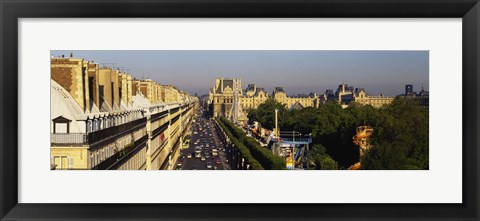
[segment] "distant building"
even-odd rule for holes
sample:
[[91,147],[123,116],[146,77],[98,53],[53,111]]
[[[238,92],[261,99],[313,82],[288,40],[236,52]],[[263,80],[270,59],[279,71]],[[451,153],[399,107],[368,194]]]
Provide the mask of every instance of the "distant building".
[[320,103],[323,104],[324,104],[329,101],[335,101],[335,95],[333,91],[334,90],[326,90],[324,94],[320,97]]
[[287,96],[287,95],[283,87],[276,87],[273,92],[273,96],[275,100],[285,105],[287,109],[289,109],[297,102],[303,106],[301,107],[318,107],[320,100],[318,96],[314,93],[310,93],[309,95],[302,94],[294,96]]
[[413,89],[413,85],[405,85],[405,95],[410,95],[414,94]]
[[350,87],[346,84],[343,84],[339,85],[335,93],[335,97],[339,104],[345,105],[349,105],[354,99],[354,88],[352,87]]
[[355,91],[354,96],[354,101],[357,103],[364,105],[370,105],[374,107],[381,107],[392,103],[394,99],[394,97],[389,96],[385,96],[381,94],[377,96],[371,96],[366,93],[365,89],[362,88],[358,89],[358,87]]
[[297,101],[298,102],[296,102],[289,108],[290,112],[292,110],[300,110],[304,109],[304,107],[301,103]]
[[241,88],[241,79],[217,78],[214,87],[210,90],[209,95],[210,103],[213,117],[218,117],[223,116],[228,118],[232,118],[234,114],[234,101],[235,97],[239,98],[243,96]]
[[353,89],[355,88],[346,84],[340,84],[334,94],[332,90],[328,90],[322,95],[321,103],[325,103],[331,101],[339,103],[344,108],[348,107],[352,102],[355,102],[364,105],[370,105],[374,107],[380,107],[389,104],[394,101],[394,97],[386,96],[382,94],[378,95],[379,96],[374,96],[367,94],[364,88],[359,88]]
[[414,85],[405,85],[405,93],[403,94],[398,95],[398,97],[403,97],[405,98],[417,100],[420,106],[424,108],[428,108],[429,106],[429,92],[424,90],[424,88],[422,85],[421,91],[418,93],[414,91],[413,86]]
[[209,93],[209,103],[212,114],[215,117],[224,116],[232,119],[234,111],[234,99],[236,94],[238,101],[239,108],[236,109],[242,113],[238,115],[241,116],[242,120],[246,120],[247,111],[251,109],[256,109],[259,105],[263,103],[271,96],[276,100],[277,101],[285,105],[285,107],[289,109],[293,107],[297,109],[300,107],[318,107],[320,100],[318,96],[314,93],[310,93],[309,95],[287,96],[285,90],[281,87],[276,87],[271,95],[268,94],[264,88],[257,87],[257,84],[248,84],[244,91],[238,90],[241,85],[241,79],[217,78],[214,86]]
[[241,104],[242,108],[245,112],[251,109],[257,109],[259,105],[263,103],[268,99],[269,95],[265,90],[264,88],[257,88],[256,84],[249,84],[246,89],[245,91],[245,95],[241,97]]

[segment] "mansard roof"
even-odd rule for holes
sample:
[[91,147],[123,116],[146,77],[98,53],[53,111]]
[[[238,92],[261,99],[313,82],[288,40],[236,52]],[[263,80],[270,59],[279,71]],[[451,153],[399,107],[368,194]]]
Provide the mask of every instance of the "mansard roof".
[[255,89],[255,85],[253,84],[248,84],[246,90],[247,91],[254,91]]
[[275,87],[274,92],[275,93],[286,93],[283,87]]
[[257,88],[255,95],[256,96],[261,92],[265,92],[263,93],[268,94],[265,90],[264,88]]

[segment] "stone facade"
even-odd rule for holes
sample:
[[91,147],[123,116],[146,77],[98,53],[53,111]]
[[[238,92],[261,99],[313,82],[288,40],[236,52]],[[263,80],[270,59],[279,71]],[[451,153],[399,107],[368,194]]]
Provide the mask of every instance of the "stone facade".
[[340,84],[337,89],[335,93],[331,90],[326,91],[321,98],[321,103],[324,103],[330,101],[336,102],[340,104],[343,108],[347,107],[353,102],[364,105],[370,105],[377,108],[392,103],[395,97],[385,96],[381,94],[377,96],[368,95],[364,88],[359,88],[353,89],[355,88],[346,84]]
[[267,100],[269,96],[267,92],[266,92],[264,88],[257,88],[256,84],[249,84],[246,89],[245,91],[245,95],[240,99],[242,108],[243,110],[247,111],[250,109],[254,109],[258,108],[259,105],[263,103]]
[[[241,88],[241,80],[239,79],[217,78],[215,82],[215,86],[209,91],[208,104],[214,117],[223,116],[229,118],[231,117],[235,94],[234,91],[234,85],[239,85]],[[264,88],[260,88],[255,84],[249,84],[245,90],[240,90],[237,95],[239,100],[239,104],[241,108],[243,116],[246,116],[249,109],[256,109],[261,104],[265,102],[270,96],[265,90]],[[318,96],[313,93],[309,95],[291,96],[287,96],[283,88],[277,87],[272,93],[274,98],[279,102],[283,104],[288,108],[292,107],[297,103],[304,107],[318,107],[320,101]]]
[[358,89],[356,93],[354,95],[354,102],[364,105],[370,105],[374,107],[381,107],[385,105],[387,105],[393,102],[394,98],[395,97],[386,96],[382,95],[382,94],[378,96],[368,96],[364,89]]
[[185,92],[176,89],[172,86],[166,86],[165,90],[167,95],[165,100],[160,99],[163,86],[151,80],[136,80],[129,74],[107,67],[99,68],[98,64],[79,58],[51,58],[51,169],[103,169],[133,170],[146,169],[150,170],[165,169],[171,169],[183,140],[189,129],[198,106],[198,99]]
[[[235,83],[239,83],[241,88],[241,82],[235,82],[239,80],[237,79],[221,78],[217,78],[215,82],[215,86],[211,90],[209,94],[210,100],[212,107],[212,113],[214,117],[224,116],[228,118],[232,117],[231,111],[233,107],[234,96],[233,91],[233,87]],[[244,97],[240,90],[238,97]]]
[[301,104],[301,106],[306,107],[313,107],[317,108],[319,104],[319,98],[315,93],[311,93],[308,95],[288,96],[287,95],[285,91],[282,87],[276,87],[273,92],[274,99],[281,103],[285,105],[286,107],[290,109],[297,103]]

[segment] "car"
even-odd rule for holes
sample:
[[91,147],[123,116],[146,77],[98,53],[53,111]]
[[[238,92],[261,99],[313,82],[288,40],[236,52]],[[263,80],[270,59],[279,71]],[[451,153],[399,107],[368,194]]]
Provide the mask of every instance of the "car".
[[181,167],[183,163],[182,161],[178,161],[177,164],[178,167]]
[[201,158],[202,157],[201,152],[202,151],[196,150],[195,153],[195,158]]
[[206,154],[205,156],[206,158],[210,158],[210,155]]
[[218,150],[216,149],[212,149],[212,156],[214,156],[214,157],[218,155]]
[[206,168],[211,169],[212,167],[212,163],[211,162],[207,162],[206,167]]
[[217,164],[221,164],[221,160],[219,159],[218,159],[214,162]]
[[206,158],[205,157],[201,157],[201,160],[202,162],[206,160]]
[[188,157],[186,158],[191,159],[192,157],[192,155],[190,154],[186,156]]

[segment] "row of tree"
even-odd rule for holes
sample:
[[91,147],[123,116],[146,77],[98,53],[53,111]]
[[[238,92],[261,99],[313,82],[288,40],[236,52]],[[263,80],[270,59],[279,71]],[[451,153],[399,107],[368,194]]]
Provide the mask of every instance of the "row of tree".
[[255,170],[263,170],[263,168],[260,164],[251,154],[249,149],[233,135],[227,126],[221,121],[217,119],[216,120],[217,122],[229,138],[232,143],[233,144],[235,149],[240,153],[241,157],[245,159],[245,163],[249,165],[250,165],[250,169]]
[[281,170],[286,168],[285,160],[283,158],[274,154],[269,150],[261,146],[255,139],[251,137],[247,137],[243,130],[239,128],[233,123],[225,117],[220,117],[220,122],[225,126],[227,131],[231,134],[233,139],[237,139],[241,144],[247,147],[254,159],[258,161],[264,169],[271,170]]
[[[360,161],[363,169],[383,170],[418,169],[429,169],[429,117],[428,108],[422,108],[415,99],[397,98],[391,103],[380,108],[353,103],[345,109],[335,102],[329,102],[317,108],[308,107],[300,110],[294,110],[288,111],[284,105],[273,99],[269,99],[257,108],[249,111],[248,118],[259,122],[266,128],[273,129],[275,109],[279,109],[279,126],[281,130],[294,130],[305,134],[312,133],[313,145],[310,151],[315,154],[309,154],[316,165],[322,165],[321,160],[325,160],[324,165],[328,165],[335,169],[333,162],[337,161],[339,169],[345,169],[357,162]],[[353,144],[352,139],[356,132],[356,128],[364,124],[373,127],[374,131],[370,138],[371,148],[360,159],[358,147]],[[329,164],[326,160],[328,155],[335,160]]]

